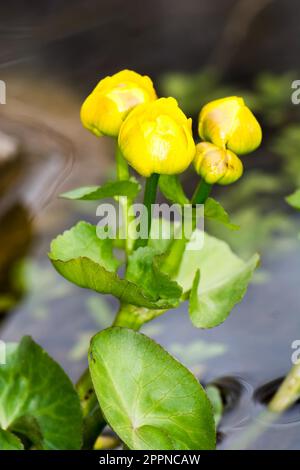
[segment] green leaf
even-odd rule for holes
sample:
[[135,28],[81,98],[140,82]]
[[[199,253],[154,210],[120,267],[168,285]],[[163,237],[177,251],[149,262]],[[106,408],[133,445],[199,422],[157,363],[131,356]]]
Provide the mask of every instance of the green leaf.
[[221,393],[219,389],[216,386],[212,385],[208,385],[205,389],[206,392],[211,403],[213,407],[214,417],[216,427],[217,427],[221,420],[223,413],[223,403]]
[[167,199],[173,203],[182,205],[189,204],[189,200],[185,194],[181,184],[177,175],[160,175],[159,182],[159,186],[161,191]]
[[5,445],[17,445],[17,441],[3,430],[23,435],[36,445],[45,450],[65,450],[80,449],[81,444],[82,424],[81,408],[78,396],[70,380],[58,364],[39,346],[29,337],[24,337],[18,347],[7,351],[7,364],[0,366],[0,427],[2,431],[0,435],[0,448]]
[[96,227],[84,221],[78,223],[71,229],[66,231],[51,242],[51,251],[50,255],[51,259],[58,259],[61,261],[67,261],[81,257],[85,257],[97,263],[101,264],[102,267],[109,271],[115,272],[119,265],[119,261],[114,257],[112,240],[108,238],[104,239],[101,239],[97,237]]
[[92,339],[89,356],[89,364],[94,387],[103,413],[108,423],[128,447],[135,450],[192,450],[213,449],[215,445],[215,430],[213,414],[211,405],[202,387],[191,373],[160,346],[148,337],[128,329],[115,327],[100,332]]
[[294,208],[298,210],[300,210],[300,189],[299,189],[294,192],[294,193],[290,195],[285,198],[288,204]]
[[8,431],[2,430],[0,427],[0,450],[24,450],[24,447],[22,443],[19,438],[10,432]]
[[242,300],[255,269],[259,261],[259,255],[254,255],[249,261],[245,262],[240,258],[234,254],[226,243],[211,236],[205,234],[203,247],[196,249],[185,251],[176,281],[183,287],[184,293],[191,289],[189,310],[192,322],[196,327],[205,328],[210,328],[218,325],[224,321],[230,313],[233,307]]
[[204,216],[205,218],[219,222],[223,224],[232,230],[238,230],[240,227],[237,225],[231,223],[229,215],[219,202],[214,199],[209,197],[206,201],[204,207]]
[[143,283],[141,279],[137,279],[139,285],[126,279],[122,279],[114,272],[118,265],[118,260],[113,256],[112,247],[112,241],[108,239],[98,239],[95,227],[85,222],[80,222],[70,230],[65,232],[52,241],[49,257],[57,271],[68,280],[81,287],[90,289],[103,294],[111,294],[118,298],[122,302],[152,309],[161,308],[171,308],[177,305],[179,298],[175,303],[173,298],[169,301],[165,294],[162,299],[158,294],[150,297],[143,287]]
[[129,258],[126,276],[127,280],[136,283],[140,282],[142,279],[143,290],[149,297],[155,299],[159,298],[167,300],[175,305],[177,305],[182,293],[182,289],[176,282],[171,280],[167,275],[159,271],[159,258],[155,249],[150,247],[141,247],[134,252]]
[[132,200],[136,197],[140,190],[140,186],[138,182],[129,180],[125,180],[121,181],[109,182],[101,186],[91,186],[81,187],[64,193],[59,196],[66,199],[75,200],[99,200],[105,198],[109,198],[119,196],[126,196]]

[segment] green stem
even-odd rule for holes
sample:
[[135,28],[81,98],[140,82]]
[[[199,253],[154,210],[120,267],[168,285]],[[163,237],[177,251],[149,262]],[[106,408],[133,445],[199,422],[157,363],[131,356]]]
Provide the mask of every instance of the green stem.
[[141,225],[147,223],[147,238],[141,238],[137,239],[135,245],[135,249],[146,246],[147,245],[151,229],[152,219],[152,205],[155,204],[158,184],[159,178],[159,174],[153,173],[150,177],[146,179],[146,181],[143,205],[144,203],[144,211],[141,218]]
[[89,449],[93,448],[94,443],[106,424],[101,412],[88,368],[87,368],[77,382],[76,387],[81,404],[83,419],[83,449]]
[[192,204],[204,204],[210,193],[213,185],[207,183],[203,180],[201,180],[198,185],[194,194],[192,198]]
[[276,413],[282,413],[299,399],[300,395],[300,363],[293,367],[286,377],[273,398],[269,404],[269,410]]
[[122,154],[117,142],[116,147],[116,159],[117,173],[117,177],[119,181],[126,180],[130,179],[129,178],[129,172],[128,165]]
[[[128,231],[129,223],[129,215],[130,203],[127,197],[121,197],[118,198],[122,212],[122,220],[124,225],[123,227],[125,239],[125,247],[127,255],[132,249],[133,243],[129,236],[129,229]],[[117,142],[116,147],[116,158],[117,176],[118,181],[127,180],[130,178],[128,165],[121,152]]]
[[[165,258],[164,263],[162,269],[165,273],[172,277],[173,277],[177,274],[186,246],[189,241],[189,239],[185,237],[183,229],[182,232],[182,238],[174,239]],[[198,185],[196,189],[192,198],[192,202],[193,206],[197,204],[204,204],[208,197],[212,189],[212,185],[207,183],[203,180],[201,180]],[[196,227],[197,223],[196,214],[193,214],[193,231]]]
[[116,326],[133,329],[133,330],[137,331],[146,323],[159,316],[163,314],[167,310],[158,310],[143,308],[132,305],[126,304],[121,305],[114,322],[112,326]]

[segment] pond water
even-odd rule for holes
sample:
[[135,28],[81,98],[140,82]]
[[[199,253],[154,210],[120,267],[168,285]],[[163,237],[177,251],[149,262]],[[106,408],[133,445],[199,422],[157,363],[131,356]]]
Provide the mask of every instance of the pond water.
[[[80,219],[94,220],[95,205],[58,200],[56,196],[63,187],[63,182],[71,170],[73,149],[68,139],[42,125],[38,125],[28,117],[1,116],[0,122],[1,130],[18,137],[22,150],[20,159],[16,162],[6,192],[1,196],[0,215],[1,252],[0,263],[2,297],[12,296],[9,312],[2,315],[0,338],[7,341],[17,341],[25,334],[29,334],[59,361],[75,382],[85,367],[89,340],[92,335],[112,322],[118,303],[113,299],[80,289],[68,283],[55,272],[47,258],[50,239]],[[144,327],[143,331],[156,340],[195,372],[203,383],[215,382],[222,390],[227,407],[219,428],[220,436],[219,448],[225,449],[238,446],[244,433],[256,426],[258,430],[262,427],[260,414],[265,406],[266,397],[271,396],[279,383],[271,383],[286,374],[291,366],[292,342],[300,337],[300,295],[299,288],[300,266],[300,244],[296,241],[300,222],[287,207],[283,206],[282,222],[287,228],[284,247],[279,243],[277,230],[270,230],[262,235],[253,223],[245,228],[254,245],[256,241],[262,257],[262,265],[244,299],[234,310],[225,323],[214,329],[205,331],[195,329],[190,322],[186,305],[165,315]],[[296,405],[275,423],[263,427],[265,431],[246,445],[251,448],[300,449],[300,405]],[[272,194],[269,199],[271,203],[281,196]],[[84,170],[81,175],[81,184],[89,184],[84,178]],[[88,167],[88,155],[83,165]],[[99,178],[103,177],[99,167]],[[242,235],[234,234],[242,240]]]

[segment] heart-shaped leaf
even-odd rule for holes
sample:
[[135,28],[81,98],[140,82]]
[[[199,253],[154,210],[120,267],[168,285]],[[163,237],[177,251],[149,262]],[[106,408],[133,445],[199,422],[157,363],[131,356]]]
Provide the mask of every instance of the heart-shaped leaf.
[[119,181],[109,182],[101,186],[89,186],[77,188],[64,193],[59,196],[66,199],[75,200],[89,200],[89,201],[115,197],[118,196],[126,196],[132,200],[136,197],[140,190],[140,186],[138,182],[129,180]]
[[177,361],[155,342],[142,334],[123,328],[114,327],[101,332],[92,339],[89,355],[89,365],[94,386],[103,414],[110,425],[128,447],[135,450],[192,450],[213,449],[215,445],[215,428],[212,407],[203,389],[190,371]]
[[190,296],[190,304],[189,308],[191,320],[196,327],[205,328],[210,328],[218,325],[223,322],[237,303],[241,301],[246,291],[254,271],[258,264],[259,260],[259,255],[254,255],[249,261],[245,262],[240,258],[234,254],[226,243],[211,236],[205,234],[203,247],[199,247],[199,250],[194,249],[185,251],[178,275],[176,280],[183,287],[184,293],[192,289]]
[[179,296],[175,299],[172,292],[172,297],[167,299],[167,291],[161,298],[159,291],[155,294],[151,295],[143,287],[143,283],[141,279],[136,278],[137,284],[129,280],[120,278],[115,272],[119,264],[117,259],[113,256],[112,247],[112,241],[109,239],[98,239],[95,227],[85,222],[79,222],[75,227],[59,236],[52,242],[49,256],[54,266],[61,275],[71,282],[81,287],[91,289],[99,293],[115,295],[122,302],[152,309],[157,309],[171,308],[179,304]]
[[22,449],[22,444],[14,434],[25,436],[38,448],[49,450],[63,450],[80,449],[82,433],[82,418],[79,398],[70,380],[58,364],[39,346],[29,337],[24,337],[17,348],[13,348],[7,353],[6,364],[0,366],[0,448],[8,447]]
[[239,226],[232,223],[231,223],[229,215],[219,202],[214,199],[209,197],[206,201],[204,205],[204,216],[205,218],[219,222],[223,224],[232,230],[237,230],[240,228]]

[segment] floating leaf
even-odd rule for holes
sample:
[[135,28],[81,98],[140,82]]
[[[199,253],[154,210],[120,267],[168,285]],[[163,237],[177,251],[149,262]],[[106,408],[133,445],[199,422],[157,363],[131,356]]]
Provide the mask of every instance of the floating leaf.
[[229,215],[219,202],[214,199],[209,197],[206,201],[204,207],[204,216],[205,218],[219,222],[223,224],[232,230],[238,230],[239,226],[232,223],[231,223]]
[[89,356],[90,370],[95,390],[103,413],[107,421],[129,449],[140,450],[192,450],[213,449],[215,445],[215,430],[213,414],[211,405],[202,387],[191,373],[171,356],[160,346],[152,340],[142,334],[123,328],[114,327],[100,332],[92,339]]
[[77,188],[61,194],[62,198],[73,200],[97,200],[119,196],[126,196],[132,200],[136,197],[140,190],[140,186],[138,182],[129,180],[124,180],[122,181],[109,182],[101,186],[89,186]]
[[167,199],[173,203],[182,205],[189,204],[189,200],[185,194],[182,186],[177,175],[160,175],[159,182],[159,186],[161,191]]
[[300,210],[300,189],[299,189],[295,191],[295,192],[288,196],[286,198],[287,203],[294,208],[298,210]]
[[20,449],[22,448],[17,439],[12,437],[15,432],[19,435],[23,435],[33,443],[36,447],[47,450],[62,450],[81,449],[82,419],[79,398],[70,380],[58,364],[39,346],[29,337],[24,337],[18,346],[7,352],[7,363],[0,366],[0,429],[0,448],[10,445]]
[[95,227],[85,222],[80,222],[70,230],[59,236],[52,242],[49,256],[54,266],[61,275],[71,282],[81,287],[91,289],[99,293],[115,295],[122,302],[152,309],[159,308],[170,308],[178,305],[178,300],[174,304],[174,298],[169,300],[164,293],[164,298],[160,298],[159,295],[149,297],[143,288],[143,282],[139,279],[139,285],[126,279],[122,279],[114,272],[118,265],[118,260],[113,256],[112,249],[112,241],[108,239],[98,239]]

